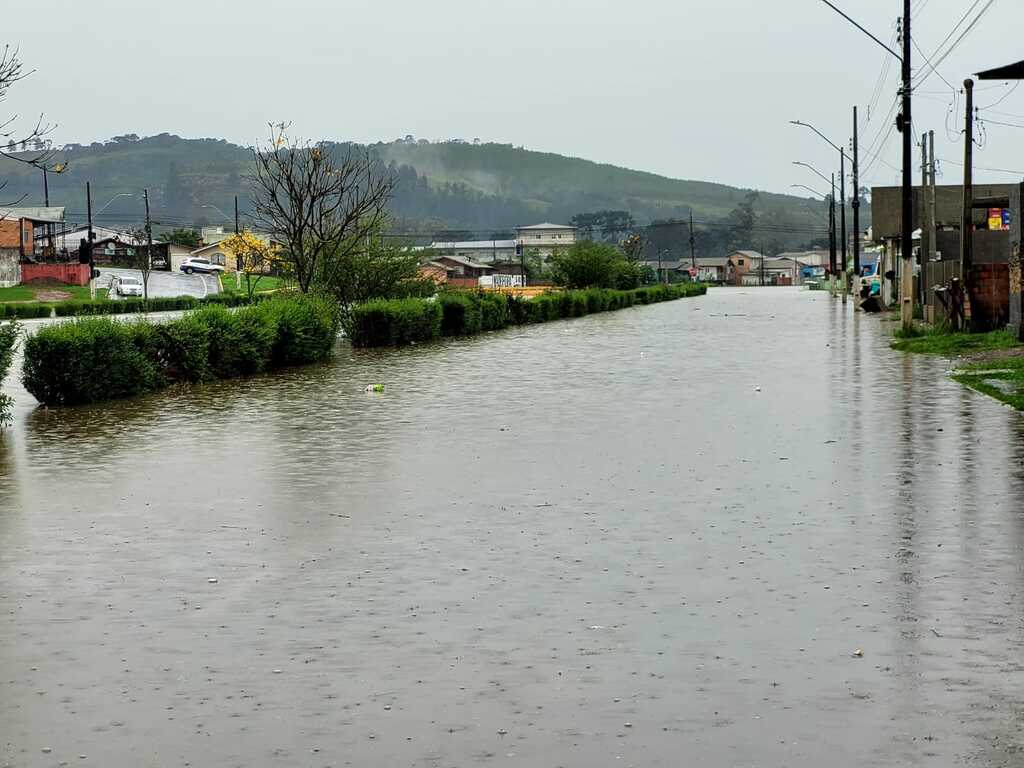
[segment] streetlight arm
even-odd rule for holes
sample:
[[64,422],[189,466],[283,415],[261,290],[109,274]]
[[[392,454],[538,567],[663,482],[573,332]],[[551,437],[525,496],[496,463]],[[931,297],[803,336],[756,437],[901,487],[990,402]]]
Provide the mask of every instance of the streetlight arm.
[[829,195],[824,195],[816,190],[806,185],[800,184],[792,184],[791,187],[794,188],[800,188],[806,190],[817,196],[827,200]]
[[874,41],[889,53],[902,63],[903,57],[848,15],[829,0],[821,0],[829,7]]
[[798,120],[791,120],[790,123],[794,125],[805,127],[810,129],[831,146],[838,151],[845,157],[845,153],[844,149],[833,142],[812,125]]
[[809,169],[817,175],[823,180],[827,183],[832,183],[828,177],[827,177],[811,165],[807,163],[799,161],[793,161],[793,164],[804,167]]
[[120,197],[125,196],[131,197],[133,193],[118,193],[94,214],[92,215],[97,216],[108,207],[117,199]]

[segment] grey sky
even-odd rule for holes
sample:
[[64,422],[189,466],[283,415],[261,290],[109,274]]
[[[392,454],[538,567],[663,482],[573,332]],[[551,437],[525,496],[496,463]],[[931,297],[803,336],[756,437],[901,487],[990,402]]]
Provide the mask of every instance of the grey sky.
[[[40,111],[59,126],[53,137],[59,143],[101,140],[122,133],[220,137],[250,144],[271,120],[292,120],[295,133],[315,138],[389,140],[408,133],[431,139],[458,137],[507,142],[670,175],[782,191],[795,182],[821,187],[814,174],[789,165],[799,158],[825,169],[834,155],[811,134],[787,124],[796,117],[815,124],[838,143],[848,139],[854,102],[865,112],[887,54],[817,0],[523,0],[496,3],[483,0],[290,0],[286,2],[199,0],[35,0],[23,23],[6,25],[4,34],[37,73],[13,90],[5,107],[27,117]],[[938,71],[956,86],[971,72],[1023,58],[1024,2],[999,0]],[[953,91],[934,73],[922,86],[915,102],[915,128],[936,130],[937,156],[960,161],[960,114],[947,121]],[[914,0],[920,9],[913,35],[929,57],[973,0]],[[990,125],[978,166],[1024,170],[1024,129]],[[881,38],[890,38],[901,0],[836,0]],[[862,147],[867,151],[895,98],[899,68],[895,59],[870,123],[864,113]],[[879,161],[872,164],[863,183],[895,183],[899,141],[893,130]],[[1024,87],[981,116],[1024,126]],[[977,100],[983,108],[1007,94],[1007,86],[983,84]],[[947,162],[941,182],[953,183],[962,170]],[[978,171],[981,180],[1011,181],[1015,176]]]

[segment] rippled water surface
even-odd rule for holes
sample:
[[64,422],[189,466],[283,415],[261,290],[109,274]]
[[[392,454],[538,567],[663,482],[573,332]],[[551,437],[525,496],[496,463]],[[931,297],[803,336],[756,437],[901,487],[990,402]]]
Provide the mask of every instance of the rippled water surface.
[[[398,351],[354,351],[343,343],[331,364],[80,409],[44,411],[11,379],[16,423],[0,439],[0,766],[616,766],[1024,766],[1024,418],[946,379],[946,360],[902,356],[887,349],[887,328],[823,295],[789,290],[721,290],[708,296]],[[384,395],[362,392],[373,381],[387,384]]]

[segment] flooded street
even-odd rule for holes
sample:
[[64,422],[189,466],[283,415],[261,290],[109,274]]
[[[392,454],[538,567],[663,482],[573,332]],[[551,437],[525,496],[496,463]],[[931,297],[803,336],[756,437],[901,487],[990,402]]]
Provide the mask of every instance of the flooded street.
[[[427,766],[1024,766],[1024,417],[947,379],[945,360],[905,356],[888,350],[888,327],[824,295],[791,289],[719,289],[700,297],[403,350],[357,351],[342,343],[331,364],[84,408],[44,411],[11,379],[16,421],[0,445],[0,766]],[[383,395],[363,392],[374,381],[387,384]]]

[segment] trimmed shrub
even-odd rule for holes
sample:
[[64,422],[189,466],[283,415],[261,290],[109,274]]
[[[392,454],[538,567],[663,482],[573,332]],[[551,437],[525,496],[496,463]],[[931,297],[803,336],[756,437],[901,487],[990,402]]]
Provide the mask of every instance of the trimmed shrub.
[[175,382],[197,382],[258,372],[271,367],[313,362],[329,356],[338,332],[338,314],[332,301],[306,297],[273,299],[232,313],[221,307],[208,307],[163,324],[118,321],[110,318],[83,318],[42,328],[26,341],[22,380],[27,390],[39,400],[48,405],[73,405],[129,396],[151,391]]
[[348,330],[348,334],[355,347],[398,346],[410,343],[435,340],[441,336],[443,310],[440,300],[414,299],[371,300],[352,309]]
[[497,293],[480,293],[475,296],[479,304],[482,331],[489,331],[501,329],[508,325],[508,301],[504,295]]
[[51,305],[46,304],[28,303],[10,303],[6,304],[0,304],[0,317],[16,319],[25,319],[50,317],[53,309]]
[[446,292],[438,295],[437,302],[442,310],[441,335],[448,336],[473,335],[479,333],[482,327],[480,302],[476,295],[463,292]]
[[326,359],[331,352],[338,335],[340,320],[337,304],[326,298],[271,297],[254,306],[251,311],[274,328],[274,338],[271,350],[270,366],[277,367],[307,364]]
[[[5,380],[11,366],[19,337],[21,332],[21,326],[15,322],[0,323],[0,385]],[[0,425],[10,424],[10,414],[14,399],[0,391]]]
[[151,325],[146,330],[107,318],[86,318],[41,329],[26,340],[22,383],[30,393],[43,403],[54,405],[73,405],[133,395],[152,390],[164,384],[151,354],[154,341]]
[[507,296],[507,314],[509,324],[516,325],[526,324],[530,322],[530,301],[512,293]]
[[207,328],[208,369],[213,378],[228,378],[256,374],[270,367],[277,330],[276,320],[262,315],[252,308],[245,308],[232,313],[222,306],[212,305],[198,310],[192,315],[194,320]]

